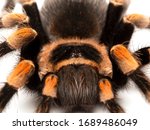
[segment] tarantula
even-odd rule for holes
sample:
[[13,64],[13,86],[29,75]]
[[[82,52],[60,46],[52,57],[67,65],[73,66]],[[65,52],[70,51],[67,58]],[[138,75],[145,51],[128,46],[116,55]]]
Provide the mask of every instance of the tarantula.
[[[127,82],[130,77],[137,85],[150,103],[150,81],[140,69],[143,66],[150,62],[150,47],[140,49],[132,54],[128,49],[128,45],[135,28],[150,28],[150,18],[139,14],[124,15],[129,4],[129,0],[112,0],[108,3],[104,0],[45,0],[45,1],[40,13],[39,13],[36,2],[33,0],[17,0],[21,3],[26,14],[10,13],[5,14],[1,19],[0,28],[7,28],[15,26],[19,28],[7,38],[6,41],[0,44],[0,55],[1,57],[7,53],[17,49],[21,49],[20,56],[20,61],[9,75],[5,84],[0,93],[0,111],[2,112],[5,107],[14,94],[23,86],[26,86],[30,90],[38,93],[40,99],[36,112],[49,112],[52,106],[56,105],[64,110],[64,112],[91,112],[96,105],[101,104],[105,106],[111,112],[115,113],[124,112],[124,110],[117,101],[117,91],[122,88]],[[7,2],[6,8],[10,8],[10,3],[14,4],[13,0]]]

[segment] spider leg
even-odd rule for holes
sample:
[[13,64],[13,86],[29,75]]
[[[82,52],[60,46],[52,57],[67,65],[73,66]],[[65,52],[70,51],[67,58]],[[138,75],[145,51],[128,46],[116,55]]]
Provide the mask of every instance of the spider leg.
[[44,81],[43,85],[42,94],[42,99],[38,107],[37,108],[36,112],[41,113],[48,113],[52,105],[53,103],[54,105],[54,99],[58,98],[57,97],[57,87],[58,77],[54,74],[49,74],[47,75],[46,75],[43,81]]
[[6,14],[3,16],[2,17],[0,20],[0,28],[8,28],[13,27],[17,25],[19,26],[23,26],[29,23],[29,19],[26,15],[17,13],[9,13],[7,14]]
[[[21,54],[20,54],[23,58],[32,60],[34,62],[36,71],[35,71],[34,75],[30,78],[30,80],[27,85],[27,87],[31,90],[37,91],[37,87],[40,83],[41,82],[39,77],[38,70],[39,70],[37,62],[37,57],[39,52],[40,52],[42,45],[49,42],[49,39],[46,34],[42,26],[41,20],[37,5],[35,1],[33,0],[16,0],[21,3],[24,10],[29,19],[29,26],[35,29],[38,35],[36,37],[31,43],[26,46],[23,46],[21,49]],[[33,50],[34,48],[34,52]]]
[[106,25],[105,26],[104,31],[106,34],[104,35],[107,35],[111,33],[113,30],[114,32],[114,27],[119,23],[122,18],[124,13],[126,10],[128,6],[128,0],[110,0],[110,2],[108,6],[106,21]]
[[[131,79],[137,84],[139,88],[144,94],[147,100],[150,102],[150,79],[139,69],[137,70],[132,74],[130,76]],[[142,65],[146,65],[146,64],[150,63],[150,47],[145,47],[147,48],[143,48],[135,52],[134,55],[136,55],[140,61],[140,62]]]
[[42,43],[46,43],[50,40],[49,39],[46,34],[43,28],[40,16],[36,2],[33,0],[18,0],[23,6],[23,8],[25,11],[30,20],[29,22],[30,26],[36,30],[38,34],[39,39],[41,40],[38,40]]
[[5,107],[12,97],[17,91],[20,88],[26,84],[29,78],[33,73],[34,72],[34,68],[35,68],[33,63],[32,62],[32,61],[27,60],[24,60],[20,61],[13,71],[10,74],[7,79],[7,82],[1,90],[0,93],[0,112],[2,112]]
[[135,71],[140,67],[149,63],[150,61],[150,47],[143,48],[137,51],[132,55],[130,51],[123,45],[119,44],[112,47],[110,52],[112,57],[117,63],[119,67],[125,75],[129,75],[133,73]]
[[146,47],[144,48],[137,50],[139,51],[134,52],[134,55],[138,58],[136,59],[140,60],[141,65],[145,65],[149,63],[150,63],[150,47]]
[[14,50],[22,48],[22,46],[23,46],[31,42],[37,35],[36,31],[29,27],[23,27],[25,28],[21,28],[17,30],[8,37],[6,41],[0,44],[0,57]]
[[114,30],[110,36],[108,37],[113,37],[109,40],[109,44],[114,45],[119,44],[117,43],[122,43],[126,46],[128,46],[130,40],[135,28],[135,26],[139,28],[150,28],[150,18],[146,16],[139,14],[133,14],[125,16],[120,20],[120,21],[114,28]]
[[133,72],[138,69],[140,65],[136,59],[136,58],[133,57],[133,56],[124,45],[119,44],[114,46],[113,46],[110,51],[110,53],[112,57],[117,63],[117,64],[122,72],[124,73],[122,74],[129,75]]
[[15,5],[15,4],[14,0],[7,0],[5,5],[3,9],[4,10],[9,12],[14,9]]
[[[150,57],[149,48],[140,49],[139,51],[135,52],[135,55],[140,52],[142,52],[144,53],[140,55],[138,54],[137,56],[139,60],[138,60],[122,45],[115,45],[111,50],[111,54],[112,58],[116,61],[119,67],[124,74],[129,76],[137,85],[138,87],[143,93],[148,101],[150,101],[150,79],[148,79],[143,72],[139,69],[142,65],[143,63],[143,65],[150,62]],[[144,59],[143,59],[139,59],[143,57],[144,55]],[[143,60],[146,59],[148,60]],[[141,62],[139,61],[141,60]]]
[[135,25],[136,27],[141,28],[150,28],[150,18],[146,16],[139,14],[132,14],[128,15],[124,17],[125,21],[129,22]]
[[141,70],[137,70],[132,74],[131,73],[130,77],[136,84],[141,91],[142,91],[146,98],[149,103],[150,101],[150,80]]
[[122,107],[118,104],[115,97],[115,93],[112,88],[112,83],[107,79],[103,79],[99,81],[99,90],[100,88],[99,98],[100,102],[102,102],[107,108],[111,113],[123,113],[124,111]]
[[123,20],[123,16],[128,7],[129,3],[129,0],[110,0],[110,1],[107,12],[106,23],[103,30],[103,33],[100,40],[101,41],[111,47],[115,44],[121,43],[125,41],[129,41],[131,37],[134,30],[134,26],[130,23]]
[[[4,13],[4,15],[9,12],[10,12],[14,9],[15,5],[15,4],[14,0],[7,0],[6,3],[3,8],[1,14],[2,12],[2,16]],[[3,25],[1,20],[2,18],[0,16],[0,28],[3,28]]]

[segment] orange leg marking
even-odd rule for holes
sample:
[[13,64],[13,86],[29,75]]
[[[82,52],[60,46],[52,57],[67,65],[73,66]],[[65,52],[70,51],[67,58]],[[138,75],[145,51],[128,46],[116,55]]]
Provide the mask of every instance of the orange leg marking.
[[7,40],[8,44],[14,49],[18,49],[22,47],[23,45],[27,44],[33,40],[37,35],[37,32],[31,28],[23,28],[19,29],[10,35]]
[[99,81],[99,87],[101,91],[100,92],[100,101],[104,102],[114,98],[114,95],[112,90],[112,86],[110,82],[108,81],[110,80],[104,79],[103,79]]
[[111,55],[115,60],[118,64],[119,68],[121,69],[123,73],[128,75],[129,74],[136,70],[139,66],[139,63],[137,61],[127,49],[127,48],[122,45],[118,45],[114,46],[111,50]]
[[56,75],[50,74],[47,78],[46,76],[45,84],[43,89],[43,93],[42,94],[46,96],[49,96],[55,98],[57,97],[57,87],[58,77]]
[[22,60],[24,61],[21,61],[11,73],[8,77],[7,80],[8,84],[12,86],[16,89],[18,89],[26,84],[27,81],[29,77],[33,74],[34,70],[34,65],[31,61],[27,60]]

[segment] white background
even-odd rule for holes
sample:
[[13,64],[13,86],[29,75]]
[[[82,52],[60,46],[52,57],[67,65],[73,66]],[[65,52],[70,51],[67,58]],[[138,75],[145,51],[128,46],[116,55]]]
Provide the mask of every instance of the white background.
[[[149,113],[150,111],[150,104],[149,104],[138,90],[135,84],[131,81],[130,80],[126,86],[129,86],[125,89],[120,91],[118,94],[119,99],[120,103],[124,108],[127,113]],[[36,99],[36,95],[30,93],[25,91],[24,89],[21,89],[12,99],[8,105],[4,112],[11,113],[16,113],[33,112],[36,108],[37,104]],[[5,82],[8,75],[11,71],[13,67],[17,62],[17,58],[19,54],[19,51],[16,51],[9,54],[8,54],[0,59],[0,87],[4,86],[3,85],[3,82]],[[150,46],[150,31],[146,29],[141,29],[143,30],[136,30],[130,43],[130,45],[129,49],[133,52],[141,48],[148,46]],[[127,14],[136,13],[144,14],[145,15],[150,16],[150,0],[131,0],[131,3],[127,12]],[[3,41],[11,34],[12,30],[8,29],[4,29],[6,30],[0,30],[0,41]],[[150,77],[150,65],[146,65],[143,69],[146,75]],[[20,12],[22,7],[18,4],[15,9],[16,12]],[[107,112],[107,110],[97,108],[96,112]],[[41,8],[42,2],[44,0],[37,0],[39,8]],[[4,4],[4,0],[0,0],[0,7],[1,9]]]
[[[50,129],[55,130],[69,130],[71,129],[76,130],[74,129],[81,130],[92,130],[90,129],[99,130],[142,130],[149,130],[149,120],[146,120],[146,118],[141,118],[141,114],[111,114],[99,113],[101,114],[93,113],[69,113],[54,113],[46,114],[48,113],[40,114],[35,114],[31,113],[25,114],[26,113],[23,113],[19,114],[1,114],[0,117],[0,122],[1,120],[0,126],[1,128],[9,130],[34,130],[32,129],[41,130],[41,129],[44,130]],[[119,126],[109,126],[109,124],[106,125],[101,123],[98,127],[98,123],[95,123],[95,126],[91,126],[90,123],[91,125],[90,120],[92,119],[96,120],[100,118],[102,123],[106,118],[108,123],[109,121],[107,120],[112,119],[113,119],[114,124],[118,125],[114,122],[118,119],[120,119],[116,122],[119,122],[123,119],[127,121],[130,119],[138,119],[137,121],[137,125],[135,126],[134,127],[132,123],[131,126],[128,124],[121,126],[119,123]],[[33,123],[26,123],[27,122],[30,120],[31,121],[48,121],[50,120],[54,122],[55,121],[64,121],[65,118],[68,122],[69,120],[69,126],[45,126],[45,123],[43,123],[43,126],[37,126],[36,123],[34,123],[36,126],[33,126]],[[18,120],[17,119],[22,122],[27,126],[24,126],[20,127],[20,123],[16,123],[19,125],[17,126],[12,126],[14,123],[11,122]],[[78,120],[82,119],[82,124],[84,124],[84,126],[80,126],[81,122]],[[142,114],[142,116],[146,116],[146,114]]]

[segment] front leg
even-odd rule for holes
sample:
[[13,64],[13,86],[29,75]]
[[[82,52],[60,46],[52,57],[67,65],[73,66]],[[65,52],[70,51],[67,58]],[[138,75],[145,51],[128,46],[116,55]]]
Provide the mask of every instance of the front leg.
[[0,112],[2,112],[5,107],[12,97],[18,90],[19,89],[26,84],[28,80],[33,73],[34,72],[34,68],[35,68],[33,63],[32,62],[32,61],[27,60],[24,60],[20,61],[18,65],[15,68],[10,74],[7,79],[7,82],[3,88],[1,89],[0,94]]

